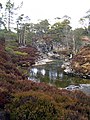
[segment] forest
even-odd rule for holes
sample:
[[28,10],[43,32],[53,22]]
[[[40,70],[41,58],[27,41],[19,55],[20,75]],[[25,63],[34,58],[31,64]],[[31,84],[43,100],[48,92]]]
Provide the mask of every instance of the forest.
[[[71,19],[68,15],[64,15],[61,19],[60,17],[55,18],[57,22],[51,25],[47,19],[41,20],[37,23],[31,23],[29,16],[26,16],[22,13],[19,17],[17,13],[23,6],[23,2],[19,5],[15,7],[15,3],[11,0],[7,0],[6,4],[0,3],[0,120],[89,120],[90,118],[90,94],[86,94],[79,90],[67,90],[62,88],[58,88],[55,86],[42,82],[34,82],[28,79],[28,71],[34,64],[35,66],[36,61],[42,59],[46,56],[50,57],[52,59],[60,61],[62,59],[61,56],[63,56],[63,62],[69,61],[71,67],[74,72],[74,76],[82,77],[81,83],[90,85],[90,10],[86,11],[86,16],[80,18],[79,23],[83,26],[80,28],[75,28],[73,31],[71,24]],[[70,54],[74,55],[72,59],[69,58]],[[87,21],[88,19],[88,26],[84,26]],[[54,56],[48,56],[53,52]],[[59,57],[56,56],[58,53]],[[78,79],[77,82],[78,84]]]
[[[69,50],[71,49],[74,53],[78,51],[82,44],[82,42],[81,38],[84,36],[89,36],[90,34],[89,25],[90,21],[90,13],[89,9],[86,13],[86,16],[83,17],[83,15],[78,22],[83,26],[81,28],[77,28],[74,30],[72,30],[72,26],[70,24],[71,17],[67,16],[69,15],[64,15],[62,18],[58,17],[54,18],[56,19],[56,23],[52,24],[51,25],[47,19],[43,20],[39,20],[39,22],[35,24],[30,22],[30,20],[29,16],[25,16],[22,12],[22,14],[18,16],[17,10],[19,13],[19,9],[22,9],[23,5],[23,2],[21,2],[21,4],[17,6],[16,7],[14,3],[11,2],[13,1],[8,0],[5,6],[2,5],[2,3],[0,3],[0,10],[1,14],[0,21],[0,36],[3,36],[7,38],[6,40],[16,40],[19,45],[22,46],[26,44],[33,44],[39,39],[43,39],[43,38],[47,39],[49,38],[52,42],[56,41],[55,42],[59,43],[63,46],[66,46],[66,49]],[[85,24],[88,19],[88,26],[85,26]]]

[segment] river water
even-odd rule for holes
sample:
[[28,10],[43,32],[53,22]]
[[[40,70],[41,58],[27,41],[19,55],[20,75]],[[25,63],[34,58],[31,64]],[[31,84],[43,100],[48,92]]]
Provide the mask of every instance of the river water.
[[49,84],[52,85],[59,87],[64,88],[70,85],[73,85],[78,86],[84,84],[85,86],[85,83],[87,87],[88,85],[87,89],[88,88],[87,90],[90,94],[90,80],[81,78],[68,75],[65,75],[61,67],[61,66],[63,63],[62,61],[58,60],[51,62],[44,65],[34,66],[32,68],[31,67],[29,71],[29,75],[28,79],[33,81],[36,82],[44,82]]

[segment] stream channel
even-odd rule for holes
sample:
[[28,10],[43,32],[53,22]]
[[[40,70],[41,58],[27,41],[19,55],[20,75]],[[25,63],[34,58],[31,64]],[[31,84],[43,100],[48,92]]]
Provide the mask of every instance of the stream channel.
[[79,89],[87,93],[88,94],[90,94],[90,80],[81,78],[74,76],[72,76],[64,74],[63,69],[62,70],[61,66],[63,63],[63,62],[59,60],[55,60],[57,61],[50,62],[46,64],[42,65],[33,66],[31,69],[30,67],[28,80],[31,80],[35,82],[44,82],[49,84],[50,85],[57,86],[59,88],[63,88],[71,90],[74,88],[75,89]]

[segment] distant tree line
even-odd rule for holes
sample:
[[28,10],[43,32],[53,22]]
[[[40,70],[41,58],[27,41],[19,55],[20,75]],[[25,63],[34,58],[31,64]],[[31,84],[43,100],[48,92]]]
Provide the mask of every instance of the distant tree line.
[[[82,17],[79,22],[83,25],[82,26],[81,28],[77,28],[74,30],[72,30],[72,28],[70,24],[71,20],[71,18],[70,17],[66,15],[61,18],[58,17],[54,19],[58,20],[52,25],[51,25],[47,19],[43,20],[41,20],[37,23],[35,24],[30,22],[30,18],[22,13],[21,15],[18,15],[17,11],[22,8],[23,4],[23,2],[21,2],[21,4],[17,6],[15,6],[15,3],[10,0],[7,0],[5,5],[4,7],[2,3],[0,3],[0,10],[1,14],[0,19],[0,36],[2,35],[8,37],[10,39],[11,35],[13,39],[15,38],[20,46],[23,46],[30,42],[30,45],[33,41],[34,40],[43,38],[43,36],[49,36],[52,40],[60,43],[65,46],[66,46],[67,50],[68,50],[72,49],[74,52],[78,50],[82,44],[81,37],[85,35],[90,35],[90,11],[89,9],[86,13],[86,16]],[[86,27],[85,23],[87,19],[88,20],[88,24]],[[18,27],[13,28],[11,27],[15,25]],[[17,32],[12,32],[12,30],[13,29]],[[17,14],[17,18],[16,16]]]

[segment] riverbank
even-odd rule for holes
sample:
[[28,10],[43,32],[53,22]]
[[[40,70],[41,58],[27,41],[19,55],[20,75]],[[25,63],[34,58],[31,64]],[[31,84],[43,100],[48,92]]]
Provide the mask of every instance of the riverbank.
[[90,79],[90,46],[84,46],[86,47],[81,48],[79,52],[78,51],[77,55],[74,56],[71,62],[71,67],[76,75],[79,75],[81,77]]
[[33,66],[35,66],[44,65],[53,61],[55,61],[53,59],[49,58],[45,58],[36,62],[35,63]]
[[80,49],[78,53],[74,56],[73,57],[73,58],[67,61],[64,61],[61,67],[64,69],[64,73],[67,75],[72,76],[77,76],[81,78],[90,79],[90,46],[84,46],[84,47]]

